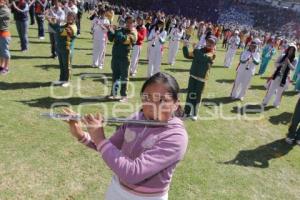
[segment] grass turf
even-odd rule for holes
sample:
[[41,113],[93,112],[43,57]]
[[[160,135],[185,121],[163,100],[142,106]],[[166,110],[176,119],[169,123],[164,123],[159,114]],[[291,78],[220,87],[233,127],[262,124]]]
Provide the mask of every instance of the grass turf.
[[[100,72],[105,73],[109,80],[106,86],[100,78],[87,78],[81,81],[79,76],[83,73],[99,73],[99,69],[90,68],[91,62],[92,44],[89,32],[90,24],[84,15],[82,25],[83,29],[81,34],[76,41],[73,63],[72,88],[55,88],[51,90],[51,81],[57,80],[59,74],[58,61],[50,58],[50,47],[48,35],[44,41],[37,40],[37,26],[30,26],[29,37],[30,42],[29,51],[25,53],[19,52],[19,40],[16,33],[15,24],[11,24],[12,37],[11,50],[12,56],[11,71],[9,75],[0,77],[1,114],[0,119],[0,199],[104,199],[104,194],[109,184],[112,173],[96,153],[79,144],[71,137],[67,127],[63,122],[42,119],[38,114],[49,111],[53,103],[64,102],[70,103],[76,111],[79,107],[83,113],[100,111],[104,112],[106,106],[109,117],[113,115],[112,110],[126,105],[113,102],[104,102],[100,99],[87,97],[100,97],[106,95],[111,86],[110,77],[111,44],[108,44],[104,70]],[[174,174],[169,195],[170,200],[191,199],[299,199],[300,193],[299,187],[300,177],[300,148],[287,145],[283,141],[297,98],[296,94],[291,90],[285,92],[280,109],[268,109],[264,113],[239,114],[239,108],[246,104],[260,104],[266,92],[263,86],[273,69],[273,60],[264,77],[254,77],[244,102],[230,101],[228,97],[230,93],[235,76],[235,67],[228,69],[222,67],[225,51],[218,45],[217,57],[211,72],[204,96],[204,100],[199,113],[200,119],[196,122],[189,121],[185,122],[189,137],[189,146],[185,158],[178,166]],[[170,73],[176,77],[182,89],[181,101],[185,102],[185,95],[191,62],[184,59],[180,49],[175,66],[162,65],[161,70]],[[138,74],[131,81],[135,87],[128,90],[136,96],[130,99],[129,103],[134,105],[139,103],[138,94],[147,72],[146,53],[146,44],[142,51]],[[111,136],[115,127],[105,127],[106,134]],[[163,63],[167,62],[167,49],[165,49]],[[233,67],[237,65],[239,56],[235,56]],[[127,116],[130,112],[118,113],[117,116]]]

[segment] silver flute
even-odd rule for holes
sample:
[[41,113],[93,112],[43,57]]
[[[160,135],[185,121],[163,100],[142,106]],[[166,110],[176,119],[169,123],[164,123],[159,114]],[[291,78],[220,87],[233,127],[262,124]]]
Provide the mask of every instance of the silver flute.
[[[155,120],[142,120],[123,118],[110,118],[106,119],[103,119],[103,123],[112,124],[128,124],[144,126],[166,126],[170,124],[168,123]],[[82,116],[78,115],[72,115],[53,113],[41,113],[41,116],[53,119],[65,120],[69,120],[80,121],[82,118]]]

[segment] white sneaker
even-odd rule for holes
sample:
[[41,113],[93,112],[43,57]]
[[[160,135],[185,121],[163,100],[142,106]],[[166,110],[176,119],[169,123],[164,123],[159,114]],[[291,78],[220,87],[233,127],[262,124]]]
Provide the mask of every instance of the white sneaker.
[[46,38],[44,37],[39,37],[40,40],[44,40]]
[[107,96],[107,99],[114,100],[118,98],[118,97],[114,95],[109,95],[111,96]]
[[68,82],[64,82],[62,85],[62,87],[69,87],[70,85],[70,83]]
[[193,121],[197,121],[198,119],[198,117],[196,116],[192,116],[191,119]]
[[278,109],[281,107],[278,105],[276,106],[274,105],[275,108]]
[[239,99],[240,101],[244,101],[244,97],[240,97]]
[[[295,143],[294,142],[294,139],[288,137],[286,138],[285,139],[286,143],[291,144]],[[300,142],[299,139],[298,142]]]
[[128,98],[126,97],[121,97],[121,99],[119,101],[123,103],[127,103],[128,102]]

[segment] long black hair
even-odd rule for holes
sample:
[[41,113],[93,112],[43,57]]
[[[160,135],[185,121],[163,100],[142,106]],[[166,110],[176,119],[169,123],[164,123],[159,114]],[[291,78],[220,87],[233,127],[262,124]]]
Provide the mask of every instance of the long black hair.
[[[285,60],[287,57],[291,63],[294,61],[296,52],[296,48],[294,46],[290,46],[286,49],[285,54],[282,58],[279,63],[282,64]],[[287,79],[288,76],[290,72],[290,68],[288,66],[283,73],[282,75],[282,79],[280,85],[282,87],[284,87],[286,83]],[[277,68],[272,78],[274,80],[275,80],[277,76],[281,75],[281,69],[283,65],[281,65],[281,66]],[[294,50],[293,54],[289,56],[289,52],[292,47]]]
[[[293,62],[295,58],[296,50],[294,46],[290,46],[285,50],[285,54],[282,58],[279,63],[283,63],[284,62],[287,57],[291,63]],[[293,54],[290,56],[289,57],[289,52],[292,47],[294,50]]]
[[[180,88],[178,83],[176,79],[171,75],[167,73],[162,72],[158,72],[146,80],[142,87],[140,94],[141,96],[145,90],[148,86],[156,83],[163,84],[167,89],[167,90],[175,103],[176,102],[179,100],[179,96]],[[181,106],[178,106],[178,108],[176,112],[175,111],[175,116],[181,117],[183,113],[182,114],[182,110]]]

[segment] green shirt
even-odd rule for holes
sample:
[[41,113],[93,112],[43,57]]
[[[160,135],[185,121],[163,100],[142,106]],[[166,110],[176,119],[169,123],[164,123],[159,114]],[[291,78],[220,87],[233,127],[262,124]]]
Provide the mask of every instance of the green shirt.
[[114,33],[110,31],[108,33],[108,38],[110,42],[114,42],[112,50],[112,58],[123,59],[130,59],[130,50],[131,50],[133,45],[136,43],[137,39],[137,31],[135,30],[130,30],[123,28],[122,28],[115,30],[115,32]]
[[193,59],[192,64],[190,71],[190,75],[192,75],[200,78],[206,80],[208,79],[209,72],[211,67],[213,63],[214,57],[215,56],[214,53],[210,52],[206,52],[208,51],[204,48],[200,49],[194,49],[194,51],[193,52],[189,52],[188,49],[188,47],[183,47],[183,51],[184,57],[189,59]]
[[57,47],[58,51],[72,50],[74,47],[74,42],[76,37],[77,29],[76,25],[75,24],[69,25],[71,27],[72,31],[71,35],[68,35],[66,29],[68,25],[67,24],[62,26],[61,26],[58,24],[49,24],[50,27],[55,31],[55,35],[57,44]]

